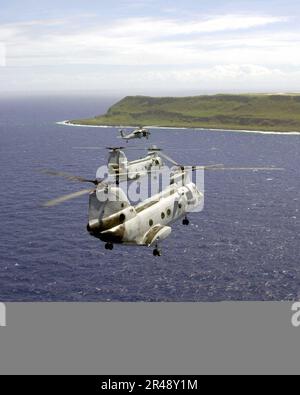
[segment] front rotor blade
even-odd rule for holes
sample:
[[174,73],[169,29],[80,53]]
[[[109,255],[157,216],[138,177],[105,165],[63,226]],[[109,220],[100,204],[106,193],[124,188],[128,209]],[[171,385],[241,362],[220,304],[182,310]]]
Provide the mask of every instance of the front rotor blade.
[[59,172],[50,170],[42,170],[42,173],[52,176],[61,177],[66,179],[70,181],[86,183],[92,183],[96,185],[97,185],[98,181],[96,180],[91,180],[80,176],[76,176],[68,173],[63,172]]
[[87,189],[81,191],[66,195],[60,197],[49,201],[43,204],[44,207],[52,207],[58,205],[67,201],[72,200],[91,193],[95,191],[96,190]]

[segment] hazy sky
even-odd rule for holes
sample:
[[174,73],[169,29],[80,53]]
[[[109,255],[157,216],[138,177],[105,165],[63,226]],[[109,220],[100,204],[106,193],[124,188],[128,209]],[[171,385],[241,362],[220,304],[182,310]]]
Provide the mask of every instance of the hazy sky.
[[106,0],[12,0],[8,1],[0,0],[0,92],[25,91],[108,91],[132,94],[177,92],[230,91],[300,91],[300,0],[234,0],[230,1],[214,0]]

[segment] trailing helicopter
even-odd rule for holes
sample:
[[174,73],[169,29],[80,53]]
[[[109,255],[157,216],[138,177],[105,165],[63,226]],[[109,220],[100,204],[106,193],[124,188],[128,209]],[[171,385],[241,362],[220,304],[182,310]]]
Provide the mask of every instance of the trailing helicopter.
[[122,139],[127,141],[128,142],[129,140],[145,138],[148,140],[151,134],[151,133],[147,128],[143,127],[139,127],[130,133],[126,135],[124,130],[122,129],[120,130],[120,134]]
[[[129,151],[141,151],[141,148],[129,147],[109,147],[105,148],[109,151],[108,164],[108,172],[109,176],[117,178],[115,177],[119,176],[119,182],[136,180],[142,177],[147,175],[151,170],[155,171],[161,169],[164,165],[163,160],[159,153],[160,153],[160,149],[154,145],[147,149],[148,155],[139,159],[131,161],[128,160],[126,154],[125,156],[124,150]],[[74,149],[95,150],[99,150],[103,148],[98,147],[75,147]]]
[[[50,207],[89,193],[89,216],[87,230],[90,235],[104,242],[106,250],[113,250],[115,245],[145,246],[154,248],[153,254],[156,258],[162,255],[160,243],[168,237],[172,231],[171,224],[182,218],[185,226],[189,225],[188,213],[192,212],[203,203],[204,195],[190,178],[191,172],[211,170],[213,171],[234,170],[259,171],[282,170],[273,168],[227,168],[222,165],[196,166],[185,166],[181,165],[157,149],[160,155],[175,166],[170,176],[169,183],[162,191],[135,205],[131,204],[126,194],[119,186],[123,176],[128,177],[129,173],[117,173],[114,182],[106,179],[90,180],[60,172],[45,172],[51,175],[59,175],[71,181],[85,182],[94,184],[94,188],[81,191],[46,202],[45,206]],[[146,172],[151,175],[155,172],[153,169]]]
[[123,151],[124,147],[117,148],[113,147],[109,147],[110,154],[108,161],[108,166],[109,174],[113,176],[119,176],[119,181],[128,181],[135,180],[144,176],[148,174],[152,170],[158,170],[163,167],[163,162],[156,147],[148,148],[148,156],[132,161],[128,161],[127,157]]

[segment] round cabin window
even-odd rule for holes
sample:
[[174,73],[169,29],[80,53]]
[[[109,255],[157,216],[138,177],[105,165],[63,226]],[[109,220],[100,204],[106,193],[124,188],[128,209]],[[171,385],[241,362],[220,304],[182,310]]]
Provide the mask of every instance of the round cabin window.
[[149,226],[152,227],[154,223],[152,219],[149,221]]
[[162,213],[161,216],[162,219],[165,219],[165,213]]
[[172,213],[170,208],[169,210],[168,208],[167,213],[168,217],[170,217]]

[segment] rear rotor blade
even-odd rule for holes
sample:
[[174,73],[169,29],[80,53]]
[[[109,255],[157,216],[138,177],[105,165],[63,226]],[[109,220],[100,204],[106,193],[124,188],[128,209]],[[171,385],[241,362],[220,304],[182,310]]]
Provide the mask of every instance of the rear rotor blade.
[[[231,167],[211,166],[194,166],[196,167],[191,167],[194,171],[199,170],[221,171],[283,171],[286,170],[282,168],[268,167]],[[190,167],[186,167],[187,170]]]
[[176,166],[180,166],[178,163],[167,155],[160,151],[159,155],[168,161]]

